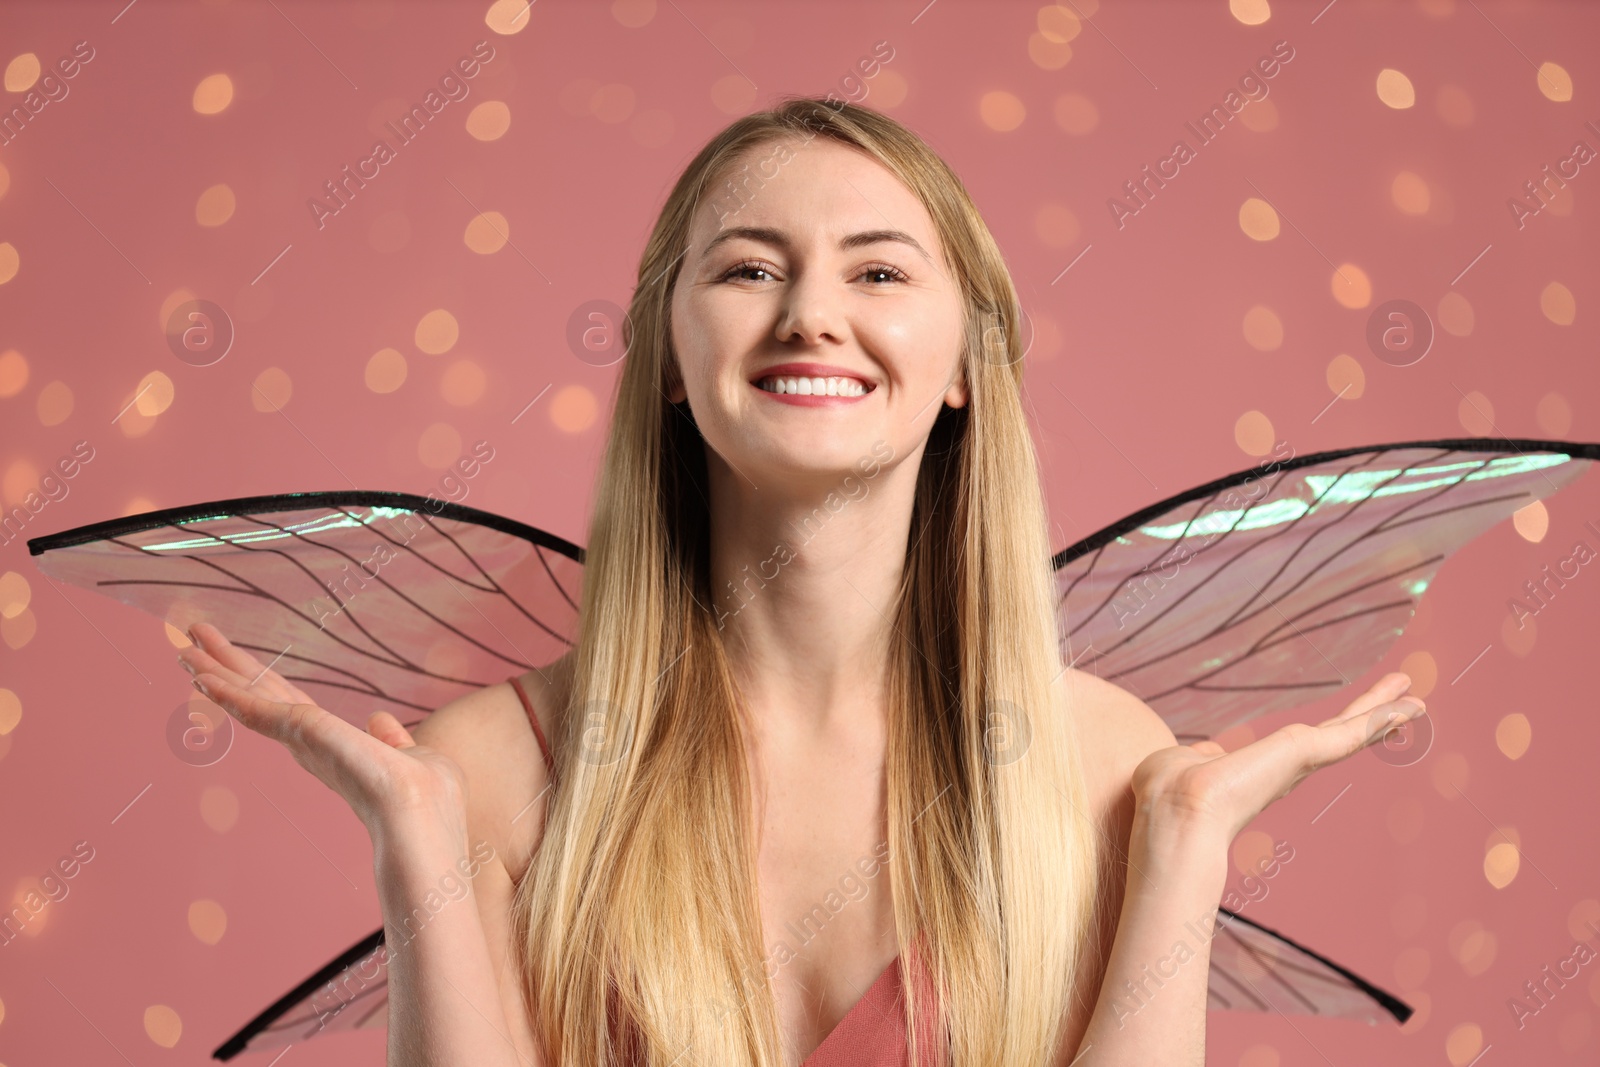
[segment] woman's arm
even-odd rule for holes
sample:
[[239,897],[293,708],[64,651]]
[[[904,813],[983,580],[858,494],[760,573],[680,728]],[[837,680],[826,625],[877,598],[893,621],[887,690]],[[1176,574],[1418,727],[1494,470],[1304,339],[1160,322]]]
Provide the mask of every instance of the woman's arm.
[[1116,933],[1093,1016],[1072,1061],[1073,1067],[1161,1064],[1165,1067],[1204,1067],[1210,943],[1226,878],[1226,843],[1206,826],[1151,822],[1142,810],[1136,814],[1128,849],[1130,872]]
[[[1095,781],[1103,812],[1110,810],[1116,844],[1127,851],[1122,905],[1099,993],[1086,1028],[1062,1063],[1077,1067],[1203,1067],[1211,940],[1218,933],[1217,910],[1227,878],[1227,851],[1235,836],[1266,806],[1285,795],[1314,770],[1354,755],[1394,726],[1423,712],[1422,701],[1401,697],[1410,685],[1405,674],[1389,674],[1335,717],[1315,726],[1296,722],[1230,754],[1210,740],[1190,745],[1151,743],[1152,736],[1171,734],[1148,707],[1128,694],[1096,692],[1088,700],[1099,710],[1080,716],[1089,724],[1088,743],[1100,746],[1090,757],[1113,776]],[[1095,680],[1090,688],[1113,688]]]
[[481,838],[470,851],[464,815],[452,828],[435,819],[387,826],[374,835],[374,864],[388,947],[388,1066],[393,1067],[431,1067],[467,1063],[489,1067],[543,1067],[538,1050],[516,1048],[508,1022],[507,992],[497,971],[479,904],[482,878],[510,883],[499,856],[478,860],[489,850]]

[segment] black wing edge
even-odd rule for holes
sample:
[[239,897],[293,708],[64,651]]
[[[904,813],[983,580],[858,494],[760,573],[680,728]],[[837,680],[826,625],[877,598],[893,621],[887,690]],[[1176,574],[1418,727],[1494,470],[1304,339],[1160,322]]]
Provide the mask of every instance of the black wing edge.
[[1574,458],[1600,460],[1600,444],[1505,438],[1471,438],[1415,441],[1353,447],[1292,457],[1288,460],[1267,462],[1196,487],[1140,510],[1060,550],[1050,561],[1053,571],[1181,505],[1264,476],[1263,468],[1270,466],[1272,472],[1292,470],[1354,455],[1414,448],[1441,448],[1460,451],[1518,453],[1564,453]]
[[585,550],[563,538],[495,513],[405,492],[355,489],[250,496],[175,507],[94,523],[27,540],[30,555],[36,556],[45,552],[172,524],[239,513],[292,510],[324,506],[391,506],[476,524],[524,539],[583,563]]
[[1232,920],[1237,920],[1268,934],[1313,958],[1348,980],[1362,992],[1374,999],[1402,1025],[1411,1018],[1416,1010],[1395,996],[1379,988],[1342,966],[1304,945],[1271,928],[1256,922],[1219,905],[1218,912]]
[[212,1058],[223,1061],[229,1060],[243,1050],[251,1039],[300,1002],[319,986],[327,982],[351,964],[365,956],[385,940],[385,929],[381,928],[366,936],[269,1006],[212,1052]]

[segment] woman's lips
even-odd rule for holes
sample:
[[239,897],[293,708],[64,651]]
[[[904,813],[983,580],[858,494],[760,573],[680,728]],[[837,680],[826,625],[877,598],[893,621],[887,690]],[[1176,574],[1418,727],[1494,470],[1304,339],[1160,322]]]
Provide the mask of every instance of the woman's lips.
[[853,404],[865,400],[876,392],[875,387],[860,395],[794,394],[773,392],[762,388],[759,380],[750,384],[753,389],[768,399],[798,406],[829,406]]

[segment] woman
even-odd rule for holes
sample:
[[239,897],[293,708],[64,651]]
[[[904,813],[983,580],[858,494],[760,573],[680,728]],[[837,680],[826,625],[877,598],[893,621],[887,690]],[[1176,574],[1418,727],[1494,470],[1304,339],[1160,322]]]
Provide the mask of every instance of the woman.
[[[555,664],[442,706],[411,735],[386,711],[357,731],[202,624],[181,659],[204,691],[248,727],[283,742],[299,762],[347,800],[371,833],[385,921],[392,931],[475,841],[495,851],[474,881],[477,908],[444,908],[389,962],[390,1063],[514,1064],[897,1064],[1203,1064],[1207,944],[1185,943],[1176,975],[1150,987],[1148,967],[1215,914],[1236,832],[1314,769],[1350,756],[1382,734],[1368,725],[1423,713],[1396,673],[1319,727],[1296,723],[1228,755],[1212,741],[1184,746],[1141,700],[1060,663],[1046,515],[1020,391],[1019,303],[999,250],[957,177],[914,133],[871,109],[801,98],[734,122],[698,153],[670,193],[641,262],[586,554],[580,642]],[[1124,992],[1147,989],[1136,1016]]]

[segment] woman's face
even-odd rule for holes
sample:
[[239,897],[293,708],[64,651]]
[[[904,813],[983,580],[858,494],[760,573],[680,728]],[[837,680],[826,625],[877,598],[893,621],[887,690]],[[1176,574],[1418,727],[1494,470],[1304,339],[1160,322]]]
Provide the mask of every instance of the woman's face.
[[[753,147],[731,171],[742,196],[721,180],[701,202],[672,297],[671,334],[683,384],[669,395],[674,403],[687,399],[701,433],[712,449],[758,487],[815,474],[819,482],[855,469],[862,458],[882,460],[873,443],[883,441],[893,448],[892,466],[922,448],[943,404],[963,406],[968,393],[960,371],[963,305],[932,220],[918,198],[885,168],[863,152],[820,136],[808,143],[792,140]],[[834,394],[829,377],[856,379],[839,383]],[[792,362],[819,366],[784,369]],[[797,395],[768,390],[798,388]]]

